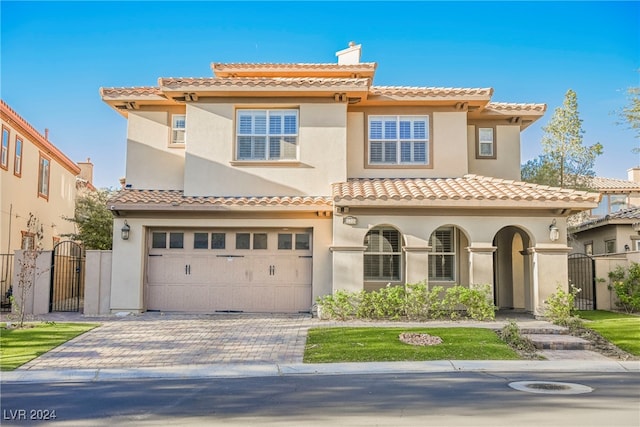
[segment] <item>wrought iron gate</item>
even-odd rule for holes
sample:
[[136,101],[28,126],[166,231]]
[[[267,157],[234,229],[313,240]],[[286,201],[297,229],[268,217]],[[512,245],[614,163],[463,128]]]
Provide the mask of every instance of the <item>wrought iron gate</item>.
[[595,310],[596,304],[596,296],[595,263],[592,257],[585,254],[578,253],[569,255],[568,260],[568,269],[569,283],[580,290],[575,299],[575,307],[580,310]]
[[53,249],[51,272],[49,310],[51,312],[77,312],[82,310],[84,299],[84,274],[85,254],[82,246],[72,241],[64,241],[55,245]]

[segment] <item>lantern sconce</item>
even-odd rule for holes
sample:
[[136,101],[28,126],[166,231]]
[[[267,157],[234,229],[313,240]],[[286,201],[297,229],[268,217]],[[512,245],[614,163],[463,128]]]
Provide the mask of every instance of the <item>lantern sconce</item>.
[[121,229],[121,236],[122,240],[127,240],[129,239],[130,231],[130,227],[125,219],[123,227]]
[[560,236],[559,229],[556,224],[556,219],[554,219],[549,227],[549,236],[551,241],[554,242],[558,240]]

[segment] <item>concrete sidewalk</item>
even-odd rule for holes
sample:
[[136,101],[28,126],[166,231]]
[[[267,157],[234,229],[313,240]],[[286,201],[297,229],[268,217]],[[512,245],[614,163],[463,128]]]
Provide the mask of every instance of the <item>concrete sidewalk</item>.
[[[248,314],[231,313],[201,314],[145,313],[137,316],[92,318],[76,313],[53,313],[42,317],[38,320],[64,322],[97,322],[100,326],[67,342],[11,372],[2,372],[1,382],[104,381],[118,379],[149,378],[202,378],[289,375],[395,372],[492,371],[523,371],[640,372],[640,361],[621,362],[590,351],[548,352],[540,351],[549,361],[458,361],[308,364],[302,363],[308,328],[337,326],[402,327],[475,327],[499,330],[514,317],[501,317],[491,322],[457,321],[401,322],[349,321],[345,322],[323,321],[308,315]],[[530,332],[560,335],[565,329],[527,316],[517,316],[516,320],[524,334]]]

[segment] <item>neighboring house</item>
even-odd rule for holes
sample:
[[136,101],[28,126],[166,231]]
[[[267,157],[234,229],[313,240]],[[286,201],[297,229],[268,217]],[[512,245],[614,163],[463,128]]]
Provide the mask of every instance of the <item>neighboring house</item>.
[[441,286],[491,284],[497,306],[542,314],[545,299],[560,285],[567,287],[566,216],[598,206],[599,194],[520,183],[520,133],[545,113],[546,105],[492,102],[493,89],[384,86],[373,85],[376,63],[360,63],[360,46],[352,45],[337,53],[338,64],[211,64],[215,78],[160,78],[156,87],[101,88],[102,99],[128,120],[125,188],[109,202],[115,217],[110,306],[112,312],[145,310],[288,312],[311,311],[316,298],[340,290],[374,290],[388,285],[422,282]]
[[11,263],[7,254],[13,254],[15,250],[33,248],[35,242],[32,230],[28,229],[27,224],[30,214],[34,215],[42,226],[43,238],[41,242],[43,250],[51,250],[56,242],[62,239],[61,235],[74,232],[74,224],[62,218],[74,216],[76,192],[76,178],[82,169],[50,142],[46,130],[44,137],[40,133],[6,103],[0,99],[1,132],[2,132],[0,159],[0,254],[4,254],[0,268],[3,302],[9,287],[11,276]]
[[574,253],[583,253],[589,255],[601,255],[640,250],[638,232],[633,229],[633,224],[640,223],[640,168],[630,168],[628,172],[629,180],[594,177],[591,186],[601,193],[602,197],[598,207],[580,215],[581,221],[569,227],[569,241]]
[[[574,253],[584,253],[588,255],[600,255],[622,253],[632,251],[640,251],[640,236],[638,232],[640,229],[640,207],[634,207],[620,210],[606,215],[602,217],[585,222],[577,226],[569,228]],[[635,227],[634,228],[634,224],[639,224]]]

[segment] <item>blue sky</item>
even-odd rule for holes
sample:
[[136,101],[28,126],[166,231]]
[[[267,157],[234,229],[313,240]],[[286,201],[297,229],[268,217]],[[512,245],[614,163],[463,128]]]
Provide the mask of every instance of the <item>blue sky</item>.
[[49,127],[50,140],[76,162],[90,157],[95,166],[94,183],[99,187],[118,187],[118,179],[124,175],[126,120],[101,101],[99,87],[154,86],[159,77],[209,77],[211,62],[336,62],[335,54],[352,40],[363,45],[362,61],[378,63],[375,85],[467,87],[494,87],[493,101],[547,103],[547,114],[522,134],[522,162],[541,154],[542,127],[547,124],[569,88],[577,92],[585,144],[602,143],[606,152],[596,162],[597,175],[624,179],[628,168],[639,165],[639,158],[630,151],[640,142],[631,131],[618,124],[614,112],[626,105],[626,88],[640,85],[640,2],[445,2],[169,2],[16,2],[0,1],[1,24],[0,97],[42,133]]

